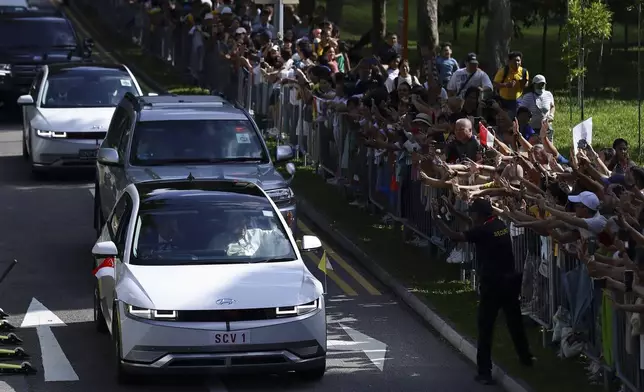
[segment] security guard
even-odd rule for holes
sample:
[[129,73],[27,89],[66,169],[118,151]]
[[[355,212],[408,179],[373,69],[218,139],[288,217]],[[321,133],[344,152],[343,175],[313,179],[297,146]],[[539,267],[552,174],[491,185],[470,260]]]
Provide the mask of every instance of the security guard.
[[515,271],[513,250],[509,230],[505,223],[494,215],[490,200],[478,198],[473,201],[468,210],[473,224],[469,231],[463,232],[456,232],[450,229],[440,217],[436,206],[432,206],[432,213],[435,218],[439,228],[447,237],[456,242],[468,242],[475,245],[480,298],[478,313],[478,343],[477,360],[478,374],[475,379],[484,385],[493,385],[491,351],[494,326],[499,309],[503,309],[510,334],[521,363],[526,366],[533,366],[533,357],[529,348],[520,308],[521,275]]

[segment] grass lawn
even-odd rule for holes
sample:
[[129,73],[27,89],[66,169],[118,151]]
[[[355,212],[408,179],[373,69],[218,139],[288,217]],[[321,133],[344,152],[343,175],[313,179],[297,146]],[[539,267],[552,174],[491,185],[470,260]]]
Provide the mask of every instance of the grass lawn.
[[[343,195],[335,188],[326,184],[311,168],[300,166],[292,185],[298,195],[316,207],[330,219],[334,225],[364,249],[379,263],[419,296],[427,301],[437,312],[450,320],[459,331],[471,337],[475,337],[476,327],[476,297],[468,285],[459,281],[459,267],[447,264],[427,251],[405,245],[401,233],[388,226],[384,226],[377,217],[349,206]],[[580,359],[563,360],[556,358],[554,350],[542,348],[540,331],[534,326],[529,329],[530,340],[535,354],[539,360],[534,369],[527,370],[518,366],[510,339],[503,322],[499,322],[497,330],[494,351],[494,359],[511,374],[525,380],[537,391],[566,392],[573,390],[582,390],[587,392],[600,391],[601,387],[588,385]],[[126,40],[119,39],[102,28],[102,19],[97,15],[84,13],[91,26],[87,26],[95,39],[125,63],[134,64],[166,88],[190,88],[183,81],[182,75],[163,61],[150,57]],[[593,116],[596,129],[596,145],[609,144],[616,135],[626,135],[633,142],[637,123],[636,105],[630,101],[618,101],[595,99],[587,102],[587,114]],[[565,147],[565,141],[570,139],[568,128],[568,112],[563,100],[559,100],[556,128],[556,140],[562,140],[558,144]],[[364,16],[356,5],[358,0],[348,0],[346,4],[354,13],[350,20],[363,20]],[[466,43],[465,32],[461,33],[461,40]],[[578,112],[573,118],[579,118]]]

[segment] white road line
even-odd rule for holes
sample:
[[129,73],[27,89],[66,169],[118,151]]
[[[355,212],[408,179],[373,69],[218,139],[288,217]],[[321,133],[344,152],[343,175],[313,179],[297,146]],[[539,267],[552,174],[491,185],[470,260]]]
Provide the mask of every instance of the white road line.
[[40,326],[36,328],[41,348],[43,368],[45,373],[44,378],[46,382],[59,381],[78,381],[79,379],[57,340],[55,337],[51,328]]
[[89,188],[91,189],[88,189],[93,199],[95,196],[95,189],[93,188]]

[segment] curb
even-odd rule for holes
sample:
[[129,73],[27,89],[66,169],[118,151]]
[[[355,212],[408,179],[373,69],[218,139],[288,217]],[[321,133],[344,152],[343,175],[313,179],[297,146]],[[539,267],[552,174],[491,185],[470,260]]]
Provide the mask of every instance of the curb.
[[[102,42],[97,42],[96,45],[100,49],[102,48],[108,57],[113,57],[119,63],[126,65],[135,76],[138,79],[142,81],[145,85],[161,95],[169,92],[162,86],[151,78],[144,72],[134,64],[126,62],[119,54],[107,51]],[[89,28],[87,27],[92,25],[83,14],[83,10],[72,2],[70,4],[62,8],[63,11],[72,22],[74,22],[76,28],[84,35],[88,37],[92,37],[96,31],[93,27]]]
[[[399,282],[389,273],[375,262],[361,249],[343,234],[332,226],[328,219],[304,200],[299,199],[297,203],[298,211],[331,238],[344,250],[352,256],[369,272],[386,286],[400,299],[424,320],[429,324],[445,339],[470,361],[476,364],[476,347],[463,336],[458,333],[447,321],[443,319]],[[507,392],[534,392],[521,382],[511,377],[497,365],[493,364],[493,376]]]

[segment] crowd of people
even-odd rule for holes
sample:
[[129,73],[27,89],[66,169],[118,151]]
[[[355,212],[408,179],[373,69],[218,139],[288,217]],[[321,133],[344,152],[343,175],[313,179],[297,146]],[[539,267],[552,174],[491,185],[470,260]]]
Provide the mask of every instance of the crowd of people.
[[[325,139],[339,155],[344,183],[358,188],[356,205],[361,205],[370,176],[366,175],[367,167],[377,170],[375,190],[394,193],[412,184],[449,191],[429,201],[418,200],[439,229],[459,220],[467,235],[459,236],[447,228],[444,234],[453,240],[476,242],[478,257],[475,262],[481,283],[498,282],[497,272],[523,275],[516,289],[526,294],[526,286],[539,279],[551,278],[555,268],[544,267],[545,259],[567,256],[578,260],[571,268],[587,271],[588,280],[600,294],[589,292],[595,303],[613,303],[606,312],[626,311],[630,342],[640,338],[639,314],[644,312],[644,272],[639,267],[644,248],[644,170],[629,158],[629,142],[619,138],[610,146],[594,147],[583,140],[568,151],[557,150],[558,140],[571,139],[569,132],[552,128],[556,109],[554,94],[548,90],[545,75],[533,75],[522,65],[523,53],[511,51],[504,66],[488,73],[480,68],[476,53],[457,53],[455,58],[450,43],[442,43],[434,55],[413,71],[393,33],[370,56],[355,57],[360,48],[343,41],[338,26],[325,18],[322,6],[311,16],[298,15],[294,7],[285,7],[283,36],[277,31],[272,6],[254,6],[250,0],[194,1],[183,6],[167,0],[146,3],[152,25],[180,24],[187,29],[191,44],[189,67],[194,80],[202,86],[232,96],[238,94],[237,77],[221,77],[246,72],[245,81],[269,86],[268,99],[269,112],[277,129],[277,107],[284,100],[280,93],[289,88],[288,105],[298,105],[300,115],[290,129],[280,129],[288,134],[326,132]],[[494,220],[506,223],[489,235],[512,237],[514,265],[479,248],[482,236],[480,226]],[[512,296],[515,290],[497,291],[481,310],[487,317],[479,317],[479,329],[490,335],[496,312],[501,308],[516,316],[515,305],[493,296]],[[531,249],[517,250],[516,240],[529,230],[546,248],[545,252],[536,250],[537,258],[527,257]],[[533,359],[515,324],[511,327],[522,363],[530,365]],[[479,357],[479,380],[491,383],[489,359]],[[600,354],[607,365],[615,361],[611,342],[604,342]],[[570,348],[570,336],[579,337],[573,325],[568,334],[557,338]],[[476,207],[477,220],[462,212],[465,203]],[[602,312],[600,329],[608,329],[612,319]],[[556,324],[566,308],[554,315]],[[566,300],[556,304],[565,308]]]

